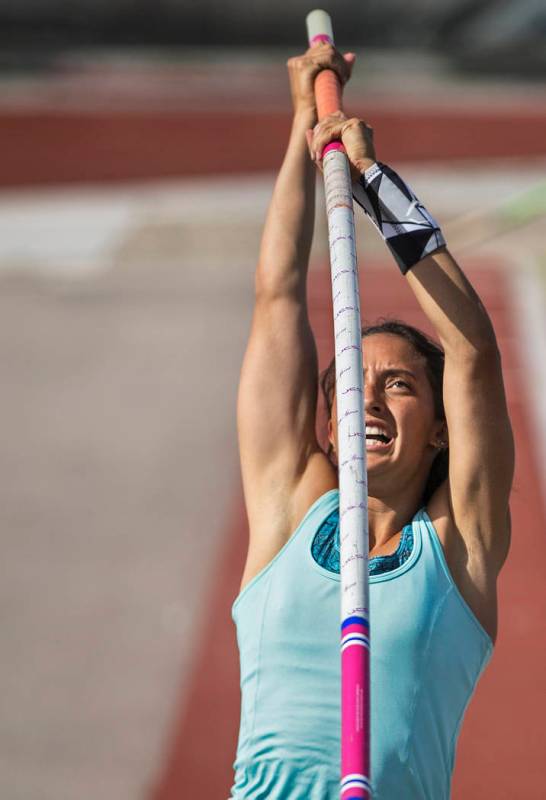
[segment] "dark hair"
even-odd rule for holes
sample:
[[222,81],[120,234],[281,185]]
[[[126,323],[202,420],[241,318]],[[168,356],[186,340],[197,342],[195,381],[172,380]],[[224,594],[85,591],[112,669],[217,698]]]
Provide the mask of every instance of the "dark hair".
[[[443,388],[444,354],[442,348],[420,330],[408,324],[396,319],[380,319],[375,324],[362,326],[362,338],[375,334],[390,334],[399,336],[409,342],[417,353],[424,357],[426,364],[426,371],[433,393],[435,412],[437,419],[445,420],[445,413],[443,401]],[[426,504],[434,492],[446,479],[448,475],[449,454],[447,449],[439,451],[433,462],[425,488],[422,502]],[[320,375],[320,384],[329,420],[331,414],[335,389],[335,357]],[[330,442],[326,454],[333,464],[333,447]]]

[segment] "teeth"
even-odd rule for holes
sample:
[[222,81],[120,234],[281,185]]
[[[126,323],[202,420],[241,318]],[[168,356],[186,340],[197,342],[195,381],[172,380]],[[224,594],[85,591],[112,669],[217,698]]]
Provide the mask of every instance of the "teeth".
[[367,425],[366,428],[366,438],[371,441],[387,444],[391,441],[392,437],[382,428],[377,426]]
[[390,438],[386,432],[385,430],[375,426],[366,426],[366,435],[381,435]]

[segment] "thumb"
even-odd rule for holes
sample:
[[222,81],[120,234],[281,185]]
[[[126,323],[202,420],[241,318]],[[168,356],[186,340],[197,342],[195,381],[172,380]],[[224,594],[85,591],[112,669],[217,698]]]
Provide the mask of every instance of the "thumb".
[[350,78],[352,71],[356,58],[356,54],[351,52],[343,54],[343,59],[346,65],[347,73],[346,79]]

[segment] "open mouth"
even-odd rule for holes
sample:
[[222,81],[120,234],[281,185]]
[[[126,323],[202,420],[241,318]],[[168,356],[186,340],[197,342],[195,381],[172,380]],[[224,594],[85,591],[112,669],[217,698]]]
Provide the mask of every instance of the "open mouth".
[[375,426],[370,426],[366,425],[366,450],[383,450],[388,448],[392,442],[393,438],[384,430]]

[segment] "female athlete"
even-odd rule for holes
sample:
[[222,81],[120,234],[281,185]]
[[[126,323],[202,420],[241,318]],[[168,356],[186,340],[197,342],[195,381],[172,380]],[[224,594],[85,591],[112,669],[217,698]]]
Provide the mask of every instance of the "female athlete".
[[340,746],[339,582],[339,499],[335,456],[337,433],[334,365],[320,379],[330,413],[328,425],[329,454],[318,445],[315,426],[318,385],[317,355],[306,307],[306,280],[314,217],[315,166],[326,143],[341,137],[351,164],[355,198],[378,227],[404,276],[419,304],[435,330],[441,347],[404,322],[385,322],[363,329],[366,435],[369,493],[371,659],[371,774],[374,800],[447,800],[461,720],[477,682],[490,657],[497,632],[497,578],[508,553],[510,536],[509,497],[513,472],[513,440],[506,405],[499,353],[491,321],[474,289],[446,247],[437,223],[395,171],[376,160],[371,130],[361,121],[334,114],[317,125],[313,83],[320,69],[334,69],[343,83],[349,78],[354,58],[323,44],[287,61],[295,116],[287,150],[275,187],[265,225],[255,283],[256,297],[251,333],[242,369],[238,403],[238,431],[250,540],[240,593],[233,607],[241,659],[242,712],[232,797],[241,800],[333,800],[339,796]]

